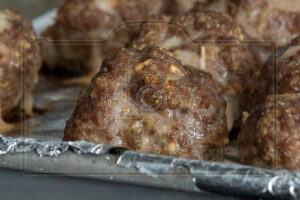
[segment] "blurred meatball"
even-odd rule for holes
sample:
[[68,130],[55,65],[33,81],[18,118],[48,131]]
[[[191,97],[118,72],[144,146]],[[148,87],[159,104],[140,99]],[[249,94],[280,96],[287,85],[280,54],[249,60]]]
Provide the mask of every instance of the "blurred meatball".
[[[251,102],[248,103],[249,110],[255,105],[260,102],[264,101],[265,97],[271,94],[275,94],[275,88],[277,94],[292,93],[300,93],[300,36],[293,40],[291,44],[285,46],[277,49],[275,57],[271,56],[264,66],[262,70],[257,73],[257,82],[253,85],[253,89],[249,91],[248,95],[253,97]],[[275,73],[275,68],[277,70]]]
[[42,34],[44,38],[55,41],[49,43],[45,43],[43,50],[43,58],[48,70],[52,71],[67,72],[68,74],[79,75],[96,74],[99,70],[102,61],[106,56],[123,48],[128,42],[132,34],[138,27],[137,23],[123,25],[125,22],[145,20],[148,15],[158,15],[164,13],[168,13],[168,6],[172,10],[173,5],[169,3],[175,0],[84,0],[63,0],[59,9],[55,24],[51,26]]
[[221,153],[223,147],[228,141],[228,135],[225,112],[226,108],[225,100],[220,96],[218,85],[206,72],[188,68],[182,65],[168,51],[157,48],[146,48],[142,50],[122,49],[119,53],[105,59],[100,71],[94,78],[88,89],[80,96],[75,109],[71,117],[67,122],[65,130],[64,140],[85,140],[90,142],[101,143],[124,147],[142,152],[179,156],[187,158],[208,160]]
[[[285,45],[291,42],[291,40],[300,34],[300,0],[239,0],[235,11],[234,16],[236,20],[245,30],[249,34],[253,40],[260,41],[273,41],[277,47]],[[272,46],[268,45],[266,49],[266,47],[259,51],[262,62],[265,61],[272,52]]]
[[243,126],[239,137],[241,162],[262,167],[281,167],[293,170],[300,170],[300,120],[300,69],[300,36],[290,44],[277,50],[276,56],[273,60],[272,56],[264,67],[262,71],[258,74],[259,78],[252,93],[249,93],[249,96],[253,96],[253,101],[249,103],[249,107],[253,109]]
[[[10,127],[4,123],[2,119],[8,115],[14,109],[21,106],[23,95],[25,98],[25,104],[23,108],[26,113],[31,113],[33,101],[32,100],[34,86],[38,80],[38,73],[41,63],[40,51],[39,46],[36,42],[36,36],[29,21],[19,14],[11,10],[3,9],[0,12],[0,89],[0,131],[4,131]],[[24,85],[26,93],[24,93],[23,87]]]
[[277,169],[284,168],[291,170],[300,170],[300,94],[287,93],[280,95],[272,95],[267,97],[265,103],[262,104],[255,109],[246,120],[242,128],[239,136],[240,154],[241,161],[243,163],[260,167]]
[[254,83],[254,76],[257,70],[252,53],[243,41],[247,39],[247,35],[243,33],[243,31],[233,20],[229,15],[213,12],[203,12],[201,13],[180,15],[172,17],[166,16],[153,18],[152,22],[146,23],[142,28],[139,37],[133,40],[131,46],[135,48],[141,49],[148,46],[159,46],[167,49],[178,59],[184,64],[209,72],[224,88],[223,93],[226,97],[228,103],[229,129],[232,125],[234,120],[237,120],[240,115],[241,111],[239,103],[239,99],[246,89]]

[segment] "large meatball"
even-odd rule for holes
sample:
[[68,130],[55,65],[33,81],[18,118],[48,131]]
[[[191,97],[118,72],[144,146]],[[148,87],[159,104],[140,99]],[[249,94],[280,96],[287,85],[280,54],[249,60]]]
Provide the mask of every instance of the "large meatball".
[[229,128],[232,126],[234,120],[239,118],[241,109],[239,104],[239,98],[249,86],[253,85],[255,74],[257,70],[252,53],[244,42],[247,38],[242,29],[235,23],[231,17],[226,14],[211,12],[201,12],[203,13],[189,14],[171,17],[167,16],[161,17],[157,17],[142,27],[139,37],[133,40],[131,46],[135,48],[141,49],[150,45],[155,46],[160,46],[172,52],[176,58],[186,65],[209,72],[224,88],[223,92],[227,99],[228,104]]
[[36,42],[36,36],[29,21],[19,14],[11,10],[5,9],[0,10],[0,89],[0,134],[11,127],[4,123],[3,118],[7,116],[14,109],[23,106],[22,101],[23,95],[25,98],[25,103],[23,108],[27,114],[32,112],[32,94],[34,87],[38,80],[38,73],[41,63],[41,59],[39,46]]
[[101,143],[125,147],[142,152],[171,155],[197,159],[212,159],[216,152],[219,152],[228,141],[228,135],[225,112],[226,108],[225,100],[220,95],[218,84],[205,72],[188,68],[182,65],[168,51],[158,48],[147,48],[142,50],[122,49],[119,53],[104,60],[100,72],[94,77],[90,86],[81,96],[71,117],[67,122],[65,130],[64,140],[85,140],[90,142]]
[[300,170],[300,94],[285,93],[281,95],[272,95],[267,97],[265,103],[263,103],[255,109],[253,111],[246,120],[239,136],[240,154],[241,160],[243,163],[266,168],[274,168],[272,169],[285,168],[291,170]]
[[[282,46],[290,43],[293,38],[300,34],[300,0],[239,0],[233,15],[237,21],[245,30],[249,34],[253,40],[260,41],[272,41],[278,46]],[[262,62],[265,61],[272,52],[272,47],[269,45],[266,46],[270,47],[259,51]],[[260,44],[263,46],[265,44]]]
[[80,75],[97,74],[102,61],[106,56],[123,48],[128,42],[132,34],[138,27],[137,23],[128,23],[124,25],[125,22],[140,21],[145,19],[150,15],[158,15],[164,13],[168,13],[168,6],[173,5],[168,3],[174,0],[83,0],[64,0],[59,9],[55,24],[51,26],[43,33],[43,37],[48,40],[54,40],[49,43],[46,42],[43,46],[43,57],[45,64],[50,71],[64,71],[74,75]]

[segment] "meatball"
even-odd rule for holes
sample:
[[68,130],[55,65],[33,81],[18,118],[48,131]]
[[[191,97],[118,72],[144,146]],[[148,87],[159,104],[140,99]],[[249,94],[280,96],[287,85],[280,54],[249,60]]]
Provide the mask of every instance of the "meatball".
[[[19,14],[14,11],[7,9],[2,9],[0,12],[0,89],[0,134],[13,127],[2,120],[16,108],[23,108],[27,114],[32,113],[33,97],[33,89],[38,80],[38,72],[41,65],[41,59],[39,46],[36,42],[36,36],[29,21]],[[24,106],[22,103],[23,95],[25,99]],[[26,90],[21,89],[23,85]]]
[[[272,41],[278,46],[282,46],[290,43],[293,38],[300,34],[300,0],[239,0],[237,5],[233,15],[237,21],[254,40],[261,41]],[[264,62],[272,52],[272,48],[270,45],[266,45],[270,48],[264,48],[258,52],[260,52],[260,57],[262,62]]]
[[123,49],[118,53],[105,59],[99,72],[93,79],[88,89],[80,96],[75,109],[71,117],[67,122],[64,134],[64,140],[70,141],[81,140],[124,147],[142,152],[170,155],[196,159],[213,159],[222,153],[222,148],[228,141],[228,133],[226,119],[226,101],[221,97],[218,84],[206,72],[187,68],[174,58],[172,54],[161,48],[153,48],[149,47],[142,50],[130,49]]
[[64,0],[59,9],[55,24],[47,28],[42,37],[53,42],[46,42],[43,46],[42,52],[44,61],[48,71],[53,71],[66,72],[73,75],[95,75],[99,70],[102,61],[106,56],[123,48],[128,42],[131,36],[138,28],[138,23],[128,23],[124,25],[125,22],[140,21],[145,19],[150,15],[158,15],[162,13],[167,13],[170,0],[84,0]]
[[300,67],[300,37],[297,37],[292,43],[283,47],[278,49],[275,59],[270,58],[263,69],[258,74],[259,78],[252,93],[249,93],[249,96],[254,96],[253,101],[248,106],[253,109],[249,116],[242,127],[239,138],[240,148],[240,156],[243,163],[264,167],[281,167],[293,170],[300,170],[300,136],[298,128],[300,129],[300,109]]
[[233,125],[233,121],[238,119],[241,113],[240,97],[248,87],[253,85],[255,72],[256,74],[257,68],[252,53],[243,41],[247,40],[247,35],[243,31],[233,20],[229,15],[215,12],[201,12],[203,13],[188,14],[170,17],[170,16],[157,17],[151,22],[145,24],[142,28],[139,37],[133,40],[130,46],[136,48],[141,49],[148,46],[159,46],[167,49],[178,59],[184,64],[209,72],[224,88],[223,94],[226,96],[228,104],[228,125],[230,129]]
[[271,95],[267,97],[265,102],[261,104],[248,116],[242,128],[238,139],[240,148],[240,158],[243,163],[266,168],[274,168],[272,169],[285,168],[291,170],[300,170],[300,94],[288,93],[278,95]]
[[276,57],[277,75],[276,80],[274,80],[272,75],[271,77],[271,73],[274,72],[274,67],[271,60],[269,61],[266,67],[267,73],[263,73],[265,80],[269,81],[268,87],[267,89],[267,93],[272,93],[272,87],[271,80],[273,83],[276,81],[277,87],[276,92],[281,94],[286,93],[300,93],[300,36],[294,40],[291,44],[281,49],[280,48]]
[[[285,46],[278,49],[274,59],[272,55],[261,71],[258,71],[257,76],[257,83],[253,85],[253,89],[249,93],[248,95],[253,97],[252,99],[253,101],[248,104],[249,110],[250,110],[252,106],[260,102],[264,101],[265,97],[272,94],[275,94],[275,88],[276,90],[276,94],[293,93],[300,93],[300,36],[293,40],[291,44]],[[274,72],[276,68],[276,73]],[[276,74],[276,77],[273,75]]]

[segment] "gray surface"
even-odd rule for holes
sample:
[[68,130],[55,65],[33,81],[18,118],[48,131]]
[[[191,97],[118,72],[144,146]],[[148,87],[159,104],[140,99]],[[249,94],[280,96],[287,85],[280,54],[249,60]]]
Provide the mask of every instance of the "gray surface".
[[62,0],[0,0],[0,8],[12,8],[16,10],[24,15],[29,19],[32,19],[44,13],[49,10],[58,6],[61,1]]
[[22,200],[26,199],[35,200],[51,200],[55,199],[58,200],[63,199],[61,200],[90,199],[88,200],[97,199],[137,199],[141,200],[154,199],[188,199],[190,200],[195,199],[199,200],[204,199],[235,199],[228,197],[217,197],[214,195],[205,195],[193,193],[176,191],[174,190],[161,189],[139,186],[128,184],[123,184],[115,182],[109,182],[92,180],[66,177],[47,176],[29,175],[24,175],[22,172],[0,168],[0,200]]

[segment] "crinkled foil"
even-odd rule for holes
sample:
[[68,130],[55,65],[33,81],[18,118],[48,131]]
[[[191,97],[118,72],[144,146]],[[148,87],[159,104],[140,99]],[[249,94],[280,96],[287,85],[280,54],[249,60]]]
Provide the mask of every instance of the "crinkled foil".
[[300,199],[300,173],[292,173],[285,170],[275,171],[267,170],[249,166],[245,166],[228,163],[221,163],[207,162],[177,158],[166,156],[159,156],[133,152],[134,151],[125,151],[119,158],[117,162],[118,165],[129,168],[137,168],[139,172],[149,174],[147,175],[152,175],[168,173],[173,168],[184,167],[188,169],[193,180],[197,187],[200,189],[213,192],[235,196],[258,198],[283,199]]
[[69,142],[40,140],[35,139],[31,138],[16,138],[6,137],[0,136],[0,155],[11,153],[24,153],[32,151],[35,151],[38,156],[58,156],[66,151],[71,150],[79,154],[81,153],[88,154],[101,155],[107,153],[111,147],[107,145],[101,144],[94,144],[83,141]]
[[[26,123],[28,128],[23,133],[17,132],[10,133],[11,137],[0,136],[0,167],[13,167],[7,164],[10,160],[14,159],[23,153],[28,153],[26,168],[32,172],[39,173],[57,173],[65,168],[75,169],[80,168],[80,174],[86,169],[85,177],[90,177],[89,172],[106,174],[109,180],[115,179],[133,183],[153,185],[181,189],[198,192],[206,191],[226,195],[241,197],[278,199],[300,199],[300,173],[293,173],[285,170],[277,171],[273,171],[230,163],[220,163],[204,162],[193,160],[133,152],[125,149],[112,147],[107,145],[99,144],[94,144],[82,141],[72,142],[65,142],[61,141],[66,120],[67,120],[72,112],[76,102],[77,97],[82,88],[78,86],[59,86],[42,78],[41,83],[42,88],[38,88],[35,101],[35,105],[38,109],[45,110],[45,112],[30,119]],[[227,158],[232,161],[237,160],[237,147],[233,144],[227,148]],[[22,167],[14,166],[16,168]]]

